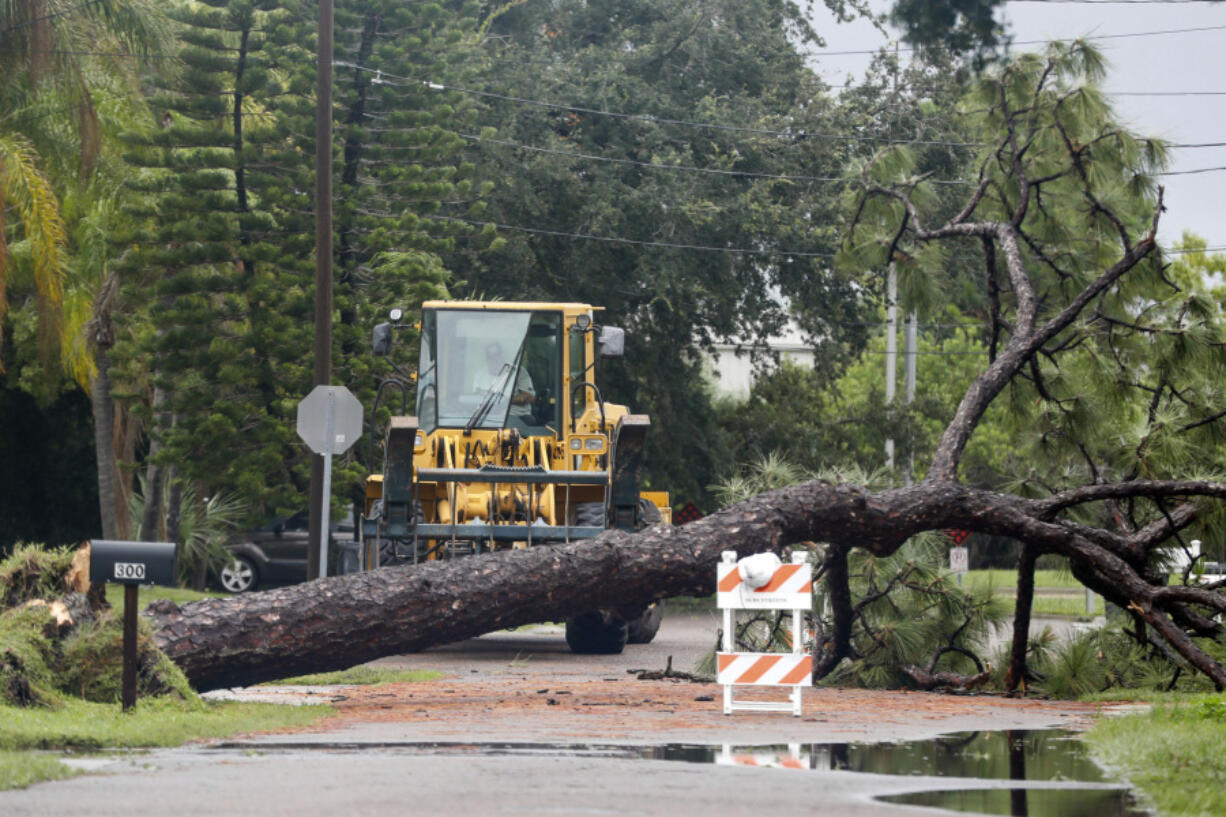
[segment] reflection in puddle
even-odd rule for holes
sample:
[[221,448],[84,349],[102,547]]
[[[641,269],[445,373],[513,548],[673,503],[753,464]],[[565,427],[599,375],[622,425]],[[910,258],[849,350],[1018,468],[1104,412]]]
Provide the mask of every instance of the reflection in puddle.
[[1038,780],[1069,780],[1085,782],[1103,782],[1108,779],[1088,755],[1085,744],[1067,730],[1011,730],[955,733],[927,740],[892,743],[858,744],[826,744],[815,746],[817,757],[814,767],[886,774],[966,777],[984,779]]
[[878,797],[883,802],[940,808],[968,812],[1017,817],[1146,817],[1148,813],[1138,805],[1132,794],[1123,789],[1030,789],[1015,788],[1009,789],[959,790],[931,791]]
[[920,775],[1004,780],[1106,782],[1107,778],[1087,755],[1085,744],[1066,730],[1019,730],[1009,731],[955,733],[931,739],[903,742],[863,743],[823,743],[751,746],[695,744],[634,745],[496,742],[482,743],[440,742],[313,743],[296,742],[218,743],[214,749],[254,749],[267,752],[312,750],[333,752],[390,751],[425,755],[602,757],[845,771],[897,775]]
[[794,744],[783,746],[753,746],[745,747],[672,744],[642,749],[643,756],[651,759],[825,770],[836,770],[882,774],[937,776],[1011,780],[1102,782],[1109,780],[1088,755],[1084,743],[1066,730],[1016,730],[1012,731],[954,733],[931,739],[905,742]]
[[884,802],[1020,817],[1144,817],[1146,813],[1127,790],[1120,788],[1083,788],[1079,784],[1113,783],[1089,757],[1084,743],[1068,730],[1013,730],[956,733],[919,741],[872,743],[823,743],[749,746],[689,744],[637,745],[577,743],[459,742],[221,742],[209,749],[272,752],[324,751],[338,753],[382,751],[424,756],[567,757],[665,761],[844,772],[1018,781],[1067,781],[1067,787],[1037,789],[1015,788],[933,791],[879,797]]

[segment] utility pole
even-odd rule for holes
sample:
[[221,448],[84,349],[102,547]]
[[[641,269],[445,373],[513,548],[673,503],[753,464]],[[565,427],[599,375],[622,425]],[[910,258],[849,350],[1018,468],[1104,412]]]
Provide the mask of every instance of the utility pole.
[[[897,275],[895,265],[891,260],[888,269],[887,290],[886,369],[885,399],[887,408],[892,406],[895,398],[896,388],[897,328]],[[885,440],[886,466],[892,471],[895,466],[895,442],[892,436]]]
[[[907,406],[914,402],[916,390],[917,338],[918,321],[916,312],[912,311],[908,315],[905,322],[904,349],[904,401]],[[904,480],[908,486],[912,483],[914,471],[914,452],[912,447],[908,454],[908,465]]]
[[[891,256],[888,266],[887,293],[886,358],[886,392],[885,399],[887,410],[893,407],[896,391],[897,345],[897,275],[895,263]],[[885,442],[886,466],[892,473],[895,467],[895,441],[892,435],[893,430],[891,426],[890,435]],[[895,59],[893,67],[893,96],[896,105],[898,93],[898,43],[895,42]]]
[[[316,263],[315,288],[314,386],[330,385],[331,365],[333,293],[332,132],[332,82],[334,25],[333,0],[319,0],[317,51],[316,170]],[[322,506],[331,499],[324,495],[324,456],[313,454],[311,458],[308,565],[308,580],[320,577],[320,544],[329,533],[322,530],[323,521]]]

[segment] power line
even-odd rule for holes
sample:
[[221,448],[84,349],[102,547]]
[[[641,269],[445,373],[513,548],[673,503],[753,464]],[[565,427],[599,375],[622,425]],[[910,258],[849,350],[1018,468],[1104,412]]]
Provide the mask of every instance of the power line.
[[1169,171],[1151,174],[1157,176],[1169,176],[1190,175],[1226,171],[1226,166],[1216,166],[1212,167],[1208,167],[1176,171]]
[[87,2],[22,22],[0,30],[0,34],[22,29],[43,21],[54,19],[72,14],[93,5],[97,5],[104,0],[89,0]]
[[29,52],[34,53],[73,56],[87,56],[134,59],[138,60],[151,59],[181,59],[180,55],[162,54],[144,54],[125,52],[107,52],[58,49],[49,49]]
[[[725,176],[830,183],[854,183],[862,180],[858,177],[775,174],[681,165],[670,165],[616,157],[607,157],[528,145],[507,140],[492,139],[453,131],[447,131],[472,142],[493,144],[531,152],[563,156],[569,158],[642,167],[659,170],[704,173]],[[1161,176],[1187,175],[1226,171],[1226,165],[1177,171],[1156,172],[1148,175]],[[977,183],[971,180],[943,179],[925,179],[928,184],[969,186]],[[1187,146],[1200,147],[1209,145]]]
[[1126,92],[1118,92],[1106,91],[1107,95],[1114,96],[1141,97],[1187,97],[1210,96],[1226,96],[1226,91],[1211,91],[1148,91]]
[[981,143],[959,142],[940,140],[900,140],[883,137],[853,136],[838,134],[812,133],[802,129],[786,131],[711,123],[661,117],[650,114],[631,113],[603,110],[570,104],[558,103],[467,88],[383,72],[382,70],[347,62],[337,62],[336,65],[375,74],[375,84],[385,84],[397,87],[423,87],[439,91],[448,91],[476,96],[565,111],[659,124],[677,125],[705,129],[746,133],[798,140],[809,138],[828,139],[842,141],[867,141],[888,144],[906,144],[932,146],[967,147],[981,147]]
[[1006,0],[1011,3],[1037,3],[1060,4],[1107,5],[1175,5],[1199,3],[1213,3],[1220,2],[1220,0]]
[[[623,158],[601,156],[533,146],[506,140],[491,139],[469,134],[454,132],[459,137],[475,142],[498,145],[525,151],[564,156],[568,158],[644,167],[657,170],[704,173],[724,176],[771,179],[793,181],[837,183],[852,183],[860,181],[859,177],[794,175],[755,172],[681,165],[670,165]],[[949,185],[970,185],[974,182],[959,180],[929,179],[927,183]]]
[[[1112,34],[1090,35],[1079,39],[1094,40],[1110,40],[1214,31],[1226,29],[1226,25],[1183,28]],[[812,51],[808,55],[817,58],[833,56],[874,55],[882,52],[886,47],[881,48],[837,51]],[[1052,41],[1048,39],[1011,41],[1008,45],[1013,46],[1042,45]],[[893,50],[897,53],[913,53],[919,49],[912,47],[900,47]]]
[[[649,114],[610,111],[563,103],[559,103],[454,86],[387,73],[382,70],[347,62],[338,62],[337,65],[375,74],[375,84],[384,84],[396,87],[424,87],[434,90],[444,90],[540,107],[644,122],[677,125],[696,128],[748,133],[793,139],[815,138],[854,142],[951,147],[984,147],[982,143],[945,140],[908,140],[879,137],[816,133],[810,133],[804,130],[781,131],[660,117]],[[1177,91],[1173,92],[1122,92],[1116,95],[1226,95],[1226,91]],[[1172,148],[1201,148],[1226,146],[1226,143],[1177,143],[1168,146]],[[486,139],[480,140],[538,152],[554,152],[548,149]],[[634,164],[634,160],[591,157],[595,160]],[[949,180],[936,183],[963,184],[968,182]],[[458,133],[463,138],[476,141],[480,138]],[[828,180],[810,177],[806,180]],[[1208,172],[1208,168],[1194,172]],[[728,175],[740,175],[730,171]],[[645,163],[649,166],[663,166]]]
[[835,253],[796,252],[780,250],[737,248],[640,240],[621,237],[567,232],[447,216],[421,215],[428,220],[458,222],[473,226],[492,227],[496,229],[555,237],[588,240],[612,243],[673,249],[718,252],[729,254],[810,258],[835,258]]
[[1199,253],[1211,253],[1226,252],[1226,245],[1216,245],[1212,246],[1207,246],[1203,248],[1185,248],[1167,249],[1163,250],[1164,254],[1177,255]]
[[[671,249],[719,252],[727,254],[806,258],[835,258],[835,253],[798,252],[782,250],[723,247],[632,239],[618,236],[608,236],[544,229],[450,216],[442,216],[423,214],[421,218],[443,222],[456,222],[481,227],[492,227],[496,229],[555,237]],[[1226,250],[1226,245],[1215,245],[1202,248],[1161,249],[1163,253],[1169,255],[1222,252]]]

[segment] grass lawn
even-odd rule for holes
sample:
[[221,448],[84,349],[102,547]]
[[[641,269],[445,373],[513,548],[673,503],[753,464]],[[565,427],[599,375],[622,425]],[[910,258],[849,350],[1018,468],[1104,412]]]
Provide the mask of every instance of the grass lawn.
[[29,751],[0,751],[0,791],[7,789],[20,788],[42,781],[66,778],[79,773],[51,756]]
[[[185,588],[149,585],[138,587],[138,607],[142,609],[155,600],[167,599],[177,604],[182,604],[209,598],[228,597],[228,593],[209,591],[197,591]],[[122,586],[108,583],[106,587],[107,597],[109,603],[121,609],[124,602],[124,592]]]
[[69,700],[58,708],[0,706],[0,750],[41,749],[95,749],[175,746],[197,738],[223,737],[245,732],[282,729],[312,724],[332,713],[332,708],[320,706],[299,707],[270,704],[224,702],[187,703],[169,698],[140,700],[132,712],[123,714],[118,705]]
[[[971,571],[966,574],[964,580],[967,586],[973,588],[982,588],[990,585],[996,588],[1012,590],[1016,587],[1017,577],[1016,569],[984,569]],[[1035,590],[1052,589],[1079,589],[1083,586],[1067,571],[1048,570],[1036,570],[1035,575]]]
[[0,705],[0,789],[24,786],[38,781],[68,776],[75,773],[53,757],[35,750],[100,750],[104,749],[176,746],[194,739],[224,737],[247,732],[273,730],[311,725],[334,713],[329,706],[290,706],[250,703],[189,703],[168,698],[141,700],[132,712],[124,714],[117,705],[70,700],[57,709],[37,707],[23,708]]
[[1080,594],[1073,596],[1046,596],[1036,593],[1032,607],[1032,615],[1053,616],[1087,617],[1087,615],[1100,616],[1105,614],[1104,599],[1100,596],[1094,595],[1093,600],[1093,614],[1087,614],[1084,595]]
[[[1104,600],[1096,594],[1093,598],[1093,612],[1087,614],[1084,595],[1083,586],[1067,572],[1054,570],[1038,570],[1035,576],[1035,593],[1032,614],[1042,616],[1059,616],[1083,618],[1105,614]],[[1005,596],[1012,603],[1016,585],[1016,571],[1004,569],[988,569],[967,572],[964,577],[965,586],[974,589],[994,588],[996,595]]]
[[1196,817],[1226,814],[1226,712],[1226,699],[1219,695],[1158,699],[1150,712],[1102,719],[1085,736],[1094,755],[1107,767],[1125,776],[1149,798],[1164,817]]

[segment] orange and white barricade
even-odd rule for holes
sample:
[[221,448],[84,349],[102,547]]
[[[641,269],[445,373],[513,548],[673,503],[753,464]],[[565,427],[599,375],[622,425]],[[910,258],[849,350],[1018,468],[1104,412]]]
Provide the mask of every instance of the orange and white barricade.
[[[793,553],[793,563],[781,565],[763,586],[751,588],[742,579],[735,551],[725,551],[717,575],[717,605],[723,612],[723,651],[717,653],[717,682],[724,686],[724,714],[731,714],[733,710],[788,711],[799,718],[802,710],[802,688],[812,684],[812,656],[804,652],[802,633],[803,614],[812,608],[812,571],[804,553]],[[735,610],[791,610],[791,653],[736,653],[734,644]],[[736,685],[763,685],[792,687],[787,701],[735,701],[733,692]]]

